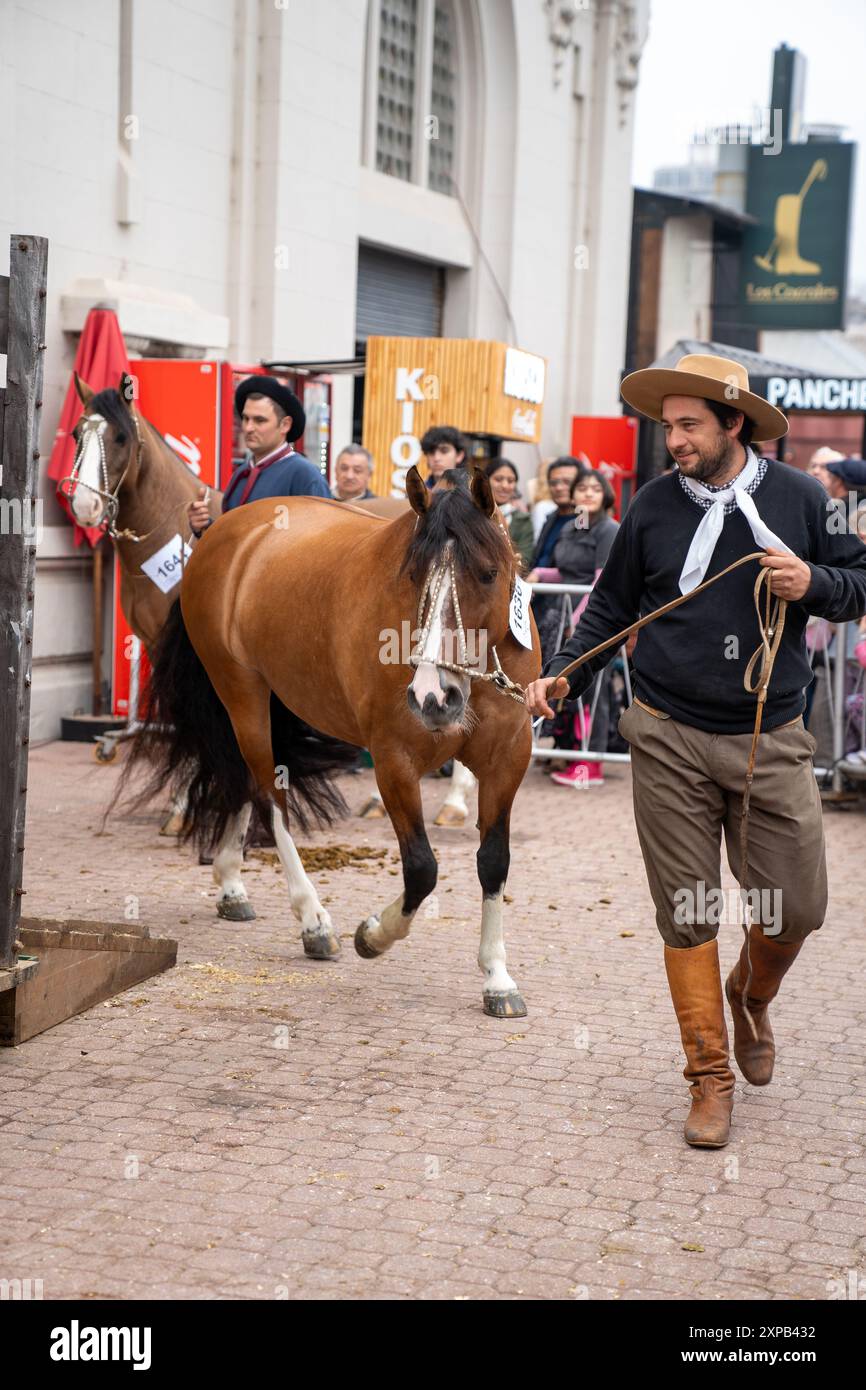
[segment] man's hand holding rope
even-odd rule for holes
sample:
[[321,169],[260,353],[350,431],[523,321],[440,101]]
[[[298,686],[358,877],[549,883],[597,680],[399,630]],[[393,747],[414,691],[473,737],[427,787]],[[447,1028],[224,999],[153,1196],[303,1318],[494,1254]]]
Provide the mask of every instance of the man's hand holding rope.
[[773,594],[787,601],[799,601],[804,597],[812,581],[810,566],[795,555],[770,548],[760,560],[760,566],[774,570],[769,586]]
[[[808,564],[792,554],[768,547],[764,553],[745,556],[698,587],[693,593],[699,592],[733,569],[751,559],[758,559],[762,569],[771,571],[769,591],[780,600],[797,602],[804,597],[812,581],[811,569]],[[569,686],[564,676],[554,677],[543,677],[529,685],[525,692],[525,702],[531,716],[555,717],[549,701],[563,699],[568,693]],[[686,594],[641,619],[618,636],[622,638],[640,626],[687,600],[692,594]],[[596,648],[566,668],[570,671],[593,654],[612,644],[614,638]],[[756,607],[758,607],[758,590],[756,586]]]

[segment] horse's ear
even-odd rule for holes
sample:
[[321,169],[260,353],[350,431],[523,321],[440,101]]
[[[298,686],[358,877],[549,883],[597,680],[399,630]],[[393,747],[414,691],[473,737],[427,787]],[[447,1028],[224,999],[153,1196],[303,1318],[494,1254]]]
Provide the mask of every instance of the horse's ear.
[[73,374],[76,390],[83,405],[87,407],[95,394],[92,388],[78,376],[77,372],[73,371]]
[[122,371],[117,389],[119,395],[125,404],[131,408],[134,403],[136,395],[136,379],[131,375]]
[[413,465],[408,471],[406,477],[406,494],[411,507],[421,516],[425,515],[430,505],[430,491],[426,486],[419,473],[417,467]]
[[474,469],[470,482],[471,493],[476,506],[483,511],[488,517],[492,516],[495,510],[495,504],[489,480],[485,473],[478,469]]

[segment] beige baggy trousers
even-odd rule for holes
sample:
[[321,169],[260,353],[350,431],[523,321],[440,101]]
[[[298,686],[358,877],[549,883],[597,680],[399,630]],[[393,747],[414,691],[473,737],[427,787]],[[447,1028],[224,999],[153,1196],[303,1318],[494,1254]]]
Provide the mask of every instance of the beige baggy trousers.
[[[637,700],[622,715],[618,728],[630,745],[635,820],[659,929],[666,944],[675,948],[693,947],[715,938],[721,925],[743,922],[739,891],[721,889],[721,838],[724,831],[730,869],[739,881],[742,796],[752,735],[713,734],[683,724]],[[816,744],[800,719],[760,735],[750,802],[747,885],[753,918],[771,939],[784,944],[800,941],[823,924],[827,903],[827,881],[821,804],[811,760]]]

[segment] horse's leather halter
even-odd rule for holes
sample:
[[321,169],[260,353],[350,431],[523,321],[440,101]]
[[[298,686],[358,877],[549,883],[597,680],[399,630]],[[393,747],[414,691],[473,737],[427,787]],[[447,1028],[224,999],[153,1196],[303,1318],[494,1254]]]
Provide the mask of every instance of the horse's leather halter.
[[[171,512],[167,513],[154,527],[142,535],[129,528],[117,529],[116,522],[119,509],[119,495],[133,462],[140,463],[143,451],[143,440],[138,419],[134,411],[130,411],[136,433],[137,443],[136,448],[131,450],[125,467],[113,491],[110,489],[103,436],[108,423],[102,416],[85,416],[70,475],[58,481],[58,492],[70,502],[75,487],[79,485],[86,487],[102,500],[104,511],[93,529],[104,529],[114,541],[127,540],[137,543],[144,542],[161,529]],[[102,488],[81,482],[80,474],[85,451],[91,435],[95,435],[97,441]]]
[[[58,481],[58,492],[70,502],[75,488],[79,485],[86,487],[100,498],[104,507],[103,515],[96,524],[96,528],[104,528],[113,539],[128,539],[139,541],[147,539],[127,530],[117,531],[115,524],[119,509],[119,494],[133,461],[140,462],[143,446],[139,425],[135,413],[131,412],[137,438],[137,448],[131,451],[125,467],[113,491],[110,487],[105,453],[104,436],[108,421],[99,416],[85,416],[70,475]],[[98,451],[101,488],[81,482],[80,473],[86,449],[92,437],[96,439]]]
[[[473,680],[492,683],[498,690],[524,705],[524,689],[506,674],[501,665],[495,645],[491,648],[495,667],[493,671],[485,672],[466,664],[467,648],[465,633],[457,590],[452,544],[448,542],[441,560],[431,564],[420,597],[417,622],[420,633],[415,652],[410,656],[410,664],[417,667],[423,664],[432,664]],[[455,663],[438,660],[432,662],[422,656],[444,585],[449,590],[453,609],[460,661]]]

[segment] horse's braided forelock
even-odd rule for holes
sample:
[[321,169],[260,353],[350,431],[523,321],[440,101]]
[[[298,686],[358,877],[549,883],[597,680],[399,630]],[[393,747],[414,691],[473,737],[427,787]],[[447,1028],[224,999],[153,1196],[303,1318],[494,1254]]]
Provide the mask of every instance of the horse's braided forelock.
[[511,568],[513,564],[513,553],[507,538],[494,519],[487,516],[465,491],[456,489],[434,493],[428,509],[414,531],[400,571],[408,574],[413,583],[421,582],[432,564],[440,560],[448,543],[453,542],[453,557],[458,571],[479,582],[490,569]]

